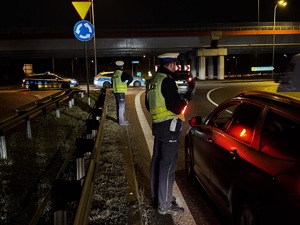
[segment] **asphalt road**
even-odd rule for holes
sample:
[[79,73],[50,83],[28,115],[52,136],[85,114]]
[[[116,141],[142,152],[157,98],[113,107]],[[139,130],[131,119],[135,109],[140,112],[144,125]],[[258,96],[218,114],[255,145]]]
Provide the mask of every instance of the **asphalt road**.
[[22,89],[17,89],[13,87],[11,88],[4,88],[0,90],[0,110],[1,114],[0,115],[0,119],[4,118],[8,115],[15,112],[14,111],[14,110],[22,106],[33,102],[37,100],[41,99],[57,92],[61,90],[40,91],[30,91]]
[[[184,144],[183,139],[188,127],[188,119],[195,115],[205,116],[218,104],[230,97],[242,91],[249,90],[258,90],[276,92],[278,84],[271,81],[249,82],[234,82],[205,81],[196,83],[197,89],[195,94],[187,109],[186,116],[186,121],[184,124],[179,147],[179,158],[177,166],[176,179],[176,183],[174,186],[174,194],[177,199],[179,204],[185,208],[185,214],[182,216],[173,217],[169,215],[163,216],[159,215],[155,210],[151,208],[150,181],[149,172],[153,142],[153,137],[151,133],[151,119],[144,105],[145,88],[130,88],[126,96],[126,116],[130,123],[128,127],[128,137],[131,144],[135,170],[140,196],[140,201],[144,207],[141,208],[145,224],[149,224],[153,225],[158,224],[195,225],[225,225],[229,224],[225,217],[204,192],[198,184],[189,184],[185,176],[184,165]],[[44,97],[56,91],[36,91],[32,92],[25,90],[4,89],[0,91],[0,108],[2,116],[20,106]],[[295,97],[300,97],[299,93],[283,93]]]
[[[210,225],[225,225],[230,224],[222,213],[204,192],[200,186],[196,184],[189,184],[185,176],[184,165],[184,135],[188,128],[188,119],[196,115],[206,116],[214,107],[230,97],[246,90],[256,90],[273,92],[277,91],[278,84],[271,81],[263,81],[255,82],[252,80],[244,82],[198,82],[196,92],[192,100],[189,104],[186,114],[186,120],[184,124],[182,134],[180,140],[179,153],[179,157],[177,165],[176,180],[174,187],[174,194],[179,204],[185,208],[185,215],[172,217],[168,215],[163,217],[150,207],[147,208],[148,214],[149,224],[161,224],[194,225],[192,224],[201,225],[205,224]],[[150,170],[149,172],[153,142],[153,137],[151,133],[151,119],[147,111],[144,106],[145,90],[141,89],[130,89],[126,96],[126,116],[131,124],[128,126],[129,136],[131,142],[139,188],[143,196],[143,202],[149,205],[151,200],[150,187]],[[299,93],[281,93],[296,97],[300,97]]]

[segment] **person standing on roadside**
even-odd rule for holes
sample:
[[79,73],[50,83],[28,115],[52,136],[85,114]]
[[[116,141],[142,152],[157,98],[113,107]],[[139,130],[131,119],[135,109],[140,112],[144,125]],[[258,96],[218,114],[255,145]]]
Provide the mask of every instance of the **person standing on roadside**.
[[117,108],[117,119],[119,124],[123,126],[128,124],[124,117],[125,107],[125,95],[127,91],[127,88],[129,85],[133,80],[133,76],[123,71],[124,63],[123,61],[115,61],[116,69],[112,77],[112,82],[113,92],[115,96]]
[[179,137],[182,130],[182,123],[184,120],[184,112],[188,103],[191,99],[191,92],[187,91],[182,98],[178,92],[178,88],[174,79],[177,59],[179,53],[166,53],[158,56],[160,60],[160,64],[155,75],[150,79],[147,87],[145,101],[146,106],[152,118],[152,132],[154,139],[153,153],[150,168],[151,192],[154,208],[158,207],[158,213],[162,215],[170,214],[173,215],[181,215],[185,210],[176,203],[176,199],[173,195],[173,185],[175,178],[176,167],[178,156]]

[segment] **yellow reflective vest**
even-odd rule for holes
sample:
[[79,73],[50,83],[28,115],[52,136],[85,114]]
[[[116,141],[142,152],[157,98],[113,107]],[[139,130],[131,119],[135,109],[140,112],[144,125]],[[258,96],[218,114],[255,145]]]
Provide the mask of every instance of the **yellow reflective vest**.
[[116,70],[112,77],[113,81],[113,92],[116,93],[126,93],[127,91],[127,82],[122,82],[121,77],[123,71],[121,70]]
[[166,108],[165,99],[162,94],[161,92],[161,88],[163,80],[167,77],[167,75],[163,73],[157,73],[149,82],[149,84],[147,92],[147,97],[149,104],[149,110],[152,117],[152,122],[156,123],[164,121],[175,118],[179,118],[183,120],[184,122],[184,115],[179,115],[175,114]]

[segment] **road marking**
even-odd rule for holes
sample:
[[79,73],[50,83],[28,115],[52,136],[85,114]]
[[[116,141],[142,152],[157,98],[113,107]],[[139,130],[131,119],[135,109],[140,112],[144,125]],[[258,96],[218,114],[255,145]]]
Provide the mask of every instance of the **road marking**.
[[[140,97],[143,92],[144,94],[144,91],[140,91],[135,97],[135,106],[140,124],[141,124],[141,127],[144,134],[145,139],[147,143],[148,149],[150,153],[150,154],[152,158],[153,150],[153,144],[154,140],[152,135],[152,131],[143,112],[140,102]],[[185,210],[185,213],[181,216],[172,216],[175,225],[186,225],[184,224],[191,225],[197,224],[192,216],[190,211],[182,195],[176,182],[175,180],[174,184],[173,191],[177,201]]]
[[210,98],[211,92],[212,92],[216,90],[222,88],[220,87],[216,88],[215,88],[209,91],[206,96],[209,102],[216,106],[218,106],[218,104],[211,100],[213,99]]

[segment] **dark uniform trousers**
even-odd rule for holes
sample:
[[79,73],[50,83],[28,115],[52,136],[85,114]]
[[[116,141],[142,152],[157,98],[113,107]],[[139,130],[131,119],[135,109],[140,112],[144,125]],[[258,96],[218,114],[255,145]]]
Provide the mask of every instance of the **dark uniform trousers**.
[[171,207],[171,203],[173,198],[173,185],[175,177],[176,167],[178,156],[179,135],[180,135],[182,128],[182,121],[178,118],[175,131],[170,131],[170,125],[172,120],[173,119],[161,122],[152,124],[152,133],[154,137],[154,141],[153,152],[150,169],[151,189],[152,198],[156,201],[158,201],[158,207],[165,209]]
[[121,125],[123,125],[125,121],[124,119],[125,103],[125,93],[114,93],[116,99],[117,111],[117,115],[118,123]]

